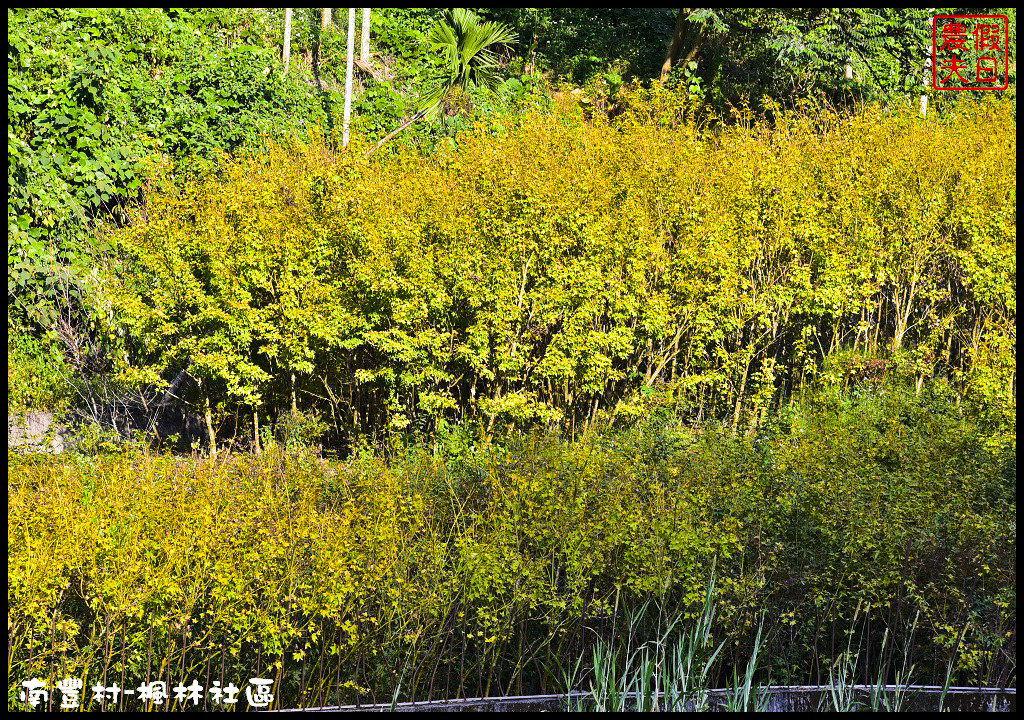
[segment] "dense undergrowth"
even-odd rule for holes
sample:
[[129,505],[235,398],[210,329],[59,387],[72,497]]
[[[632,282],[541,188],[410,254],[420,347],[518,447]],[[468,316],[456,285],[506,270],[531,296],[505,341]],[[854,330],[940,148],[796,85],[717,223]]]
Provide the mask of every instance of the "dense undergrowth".
[[[336,147],[341,35],[308,9],[299,13],[290,72],[278,66],[279,11],[9,11],[9,416],[41,408],[108,423],[77,429],[77,452],[58,457],[8,454],[9,706],[24,678],[98,678],[243,680],[270,672],[283,705],[561,690],[570,670],[593,678],[624,636],[645,644],[672,618],[681,627],[700,618],[713,574],[715,619],[706,632],[722,649],[703,683],[730,686],[758,653],[755,682],[826,682],[841,667],[870,683],[912,666],[920,683],[1015,685],[1015,96],[936,100],[926,120],[896,101],[865,106],[837,86],[843,109],[805,100],[849,50],[847,39],[813,62],[818,79],[798,92],[759,98],[756,113],[729,108],[722,88],[765,84],[729,57],[751,54],[779,82],[793,77],[770,40],[737,31],[775,16],[728,15],[730,33],[713,32],[699,69],[680,65],[663,85],[624,81],[662,54],[643,46],[618,66],[593,48],[672,16],[612,13],[587,35],[574,30],[584,14],[509,10],[526,43],[507,59],[504,93],[471,97],[368,157],[373,142],[409,114],[431,62],[419,41],[434,12],[394,9],[375,15],[376,76],[363,73],[351,146]],[[541,81],[544,66],[590,84],[574,91]],[[851,632],[863,663],[850,669]]]
[[272,672],[282,703],[466,696],[559,689],[563,674],[601,638],[655,632],[659,614],[637,616],[634,609],[653,598],[660,614],[700,615],[712,571],[716,574],[714,639],[726,642],[719,673],[742,672],[759,627],[763,674],[774,682],[810,682],[848,647],[855,616],[864,654],[910,646],[919,681],[941,684],[950,663],[954,684],[1015,684],[1015,441],[981,428],[941,382],[926,383],[921,393],[895,384],[810,394],[746,438],[712,423],[695,430],[662,416],[627,430],[589,432],[573,443],[545,433],[513,435],[500,447],[454,432],[432,445],[413,445],[387,462],[370,454],[341,463],[270,446],[263,455],[175,456],[136,451],[106,456],[8,456],[9,678],[83,676],[87,686],[102,674],[119,678],[210,676],[234,678]]

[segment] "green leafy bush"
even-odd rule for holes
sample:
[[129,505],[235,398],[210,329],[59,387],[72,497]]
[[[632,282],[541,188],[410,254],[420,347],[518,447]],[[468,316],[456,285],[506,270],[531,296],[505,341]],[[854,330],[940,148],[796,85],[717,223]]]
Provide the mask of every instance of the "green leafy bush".
[[70,378],[71,369],[67,366],[62,350],[55,342],[37,339],[26,333],[8,333],[8,416],[17,415],[32,410],[42,410],[59,413],[67,409],[73,394]]
[[[69,304],[79,310],[88,304],[77,290],[92,266],[91,227],[96,218],[123,220],[119,207],[136,200],[142,183],[140,163],[162,152],[181,162],[180,173],[202,160],[216,160],[217,152],[257,146],[263,135],[284,136],[326,124],[326,110],[310,85],[286,82],[279,71],[278,32],[267,14],[252,10],[66,9],[8,9],[8,142],[9,320],[48,330]],[[63,272],[72,296],[60,295],[53,286]]]

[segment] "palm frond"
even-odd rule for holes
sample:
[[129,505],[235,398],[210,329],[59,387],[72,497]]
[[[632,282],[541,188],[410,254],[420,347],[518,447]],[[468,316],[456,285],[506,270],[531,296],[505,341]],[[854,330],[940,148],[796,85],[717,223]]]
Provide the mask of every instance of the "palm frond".
[[498,22],[482,22],[476,14],[466,8],[457,8],[449,11],[444,19],[435,24],[428,33],[427,41],[431,48],[439,53],[442,61],[438,68],[428,78],[427,89],[421,97],[420,109],[430,116],[435,116],[448,93],[457,88],[466,91],[473,87],[492,91],[500,84],[496,70],[499,66],[498,57],[494,49],[496,45],[516,43],[518,37],[510,28]]

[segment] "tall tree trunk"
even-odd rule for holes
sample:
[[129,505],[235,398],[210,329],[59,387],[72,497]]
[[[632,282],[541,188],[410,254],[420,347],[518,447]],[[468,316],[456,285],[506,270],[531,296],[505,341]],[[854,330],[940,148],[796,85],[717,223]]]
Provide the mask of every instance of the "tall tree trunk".
[[327,29],[331,25],[332,19],[332,8],[322,8],[322,18],[321,29]]
[[289,67],[290,56],[292,15],[292,8],[285,8],[285,24],[284,39],[283,58],[284,70],[286,74]]
[[673,64],[677,62],[682,51],[688,28],[687,18],[690,13],[690,8],[681,8],[678,13],[672,37],[666,57],[661,70],[660,82],[664,82],[666,78],[671,71]]
[[931,83],[932,77],[932,60],[929,56],[925,61],[923,73],[923,90],[920,97],[920,115],[925,118],[927,114],[928,97],[927,90]]
[[347,147],[349,136],[353,81],[354,49],[355,25],[356,19],[355,8],[349,8],[347,41],[346,72],[343,129],[343,146]]
[[687,21],[692,8],[682,7],[676,17],[676,26],[672,32],[672,40],[669,44],[669,50],[662,65],[662,77],[659,81],[664,83],[672,71],[672,67],[677,64],[685,46],[687,36],[694,36],[692,43],[682,62],[684,67],[694,58],[705,40],[705,35],[700,27],[695,28]]
[[370,30],[371,8],[362,8],[362,28],[361,33],[360,56],[361,60],[368,65],[370,65]]
[[[926,51],[927,55],[924,65],[923,72],[923,89],[920,98],[920,116],[926,117],[928,101],[927,91],[931,84],[932,80],[932,60],[930,52]],[[935,13],[935,8],[928,8],[928,15],[931,16]]]

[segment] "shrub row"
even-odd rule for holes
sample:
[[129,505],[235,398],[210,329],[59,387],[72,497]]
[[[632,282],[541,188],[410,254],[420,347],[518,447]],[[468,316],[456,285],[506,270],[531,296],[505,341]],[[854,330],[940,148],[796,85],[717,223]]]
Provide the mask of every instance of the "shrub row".
[[632,420],[653,404],[667,404],[689,417],[752,427],[795,390],[824,375],[841,384],[876,359],[875,371],[916,380],[942,375],[998,423],[1013,418],[1015,356],[1015,123],[1012,102],[973,103],[944,121],[870,109],[852,116],[806,110],[706,134],[639,100],[614,123],[584,120],[569,108],[461,136],[458,148],[427,157],[402,149],[365,158],[360,140],[339,156],[317,141],[228,162],[222,174],[180,187],[167,170],[155,172],[133,225],[113,237],[120,263],[112,263],[105,309],[129,330],[130,377],[150,384],[166,383],[184,369],[199,381],[191,401],[249,433],[288,408],[317,409],[333,422],[336,438],[432,430],[445,423],[478,422],[485,430],[544,425],[574,432],[600,417]]
[[713,426],[698,431],[661,419],[627,431],[589,434],[575,443],[536,433],[503,447],[475,447],[454,433],[433,447],[415,446],[388,464],[371,456],[340,464],[269,449],[263,456],[177,457],[140,453],[95,457],[8,455],[9,688],[32,676],[85,676],[87,688],[98,676],[176,679],[219,670],[231,679],[271,671],[289,704],[330,687],[330,701],[390,697],[400,683],[404,698],[552,689],[596,638],[627,632],[622,618],[641,601],[658,597],[665,611],[699,614],[711,573],[716,573],[716,637],[744,664],[756,629],[764,626],[763,653],[773,681],[816,681],[810,670],[845,649],[854,614],[871,619],[860,649],[909,646],[920,680],[942,682],[951,657],[957,684],[1015,682],[1015,444],[981,433],[940,382],[915,396],[912,390],[818,395],[776,417],[752,440]]

